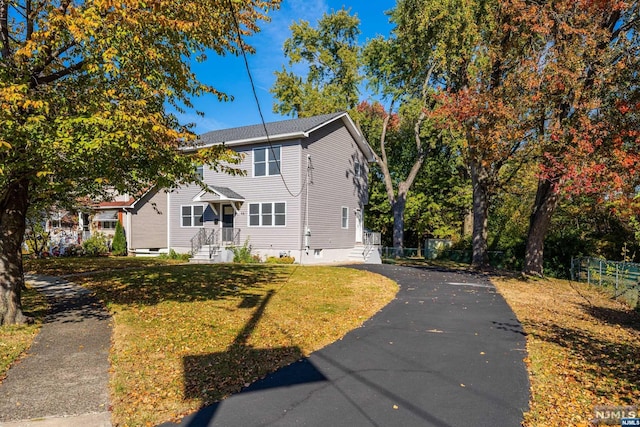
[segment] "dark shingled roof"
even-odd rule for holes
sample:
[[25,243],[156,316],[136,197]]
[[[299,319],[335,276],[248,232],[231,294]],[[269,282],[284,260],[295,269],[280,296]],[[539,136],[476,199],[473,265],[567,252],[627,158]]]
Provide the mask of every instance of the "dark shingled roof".
[[[269,137],[276,139],[280,135],[307,132],[333,119],[345,114],[343,111],[334,113],[304,118],[293,119],[268,123],[267,122],[266,127]],[[202,134],[195,143],[199,146],[245,140],[265,137],[265,127],[261,124],[233,128],[213,131]]]
[[230,199],[244,200],[244,197],[235,192],[229,188],[228,187],[210,186],[208,187],[213,190],[218,193],[218,194],[227,198]]

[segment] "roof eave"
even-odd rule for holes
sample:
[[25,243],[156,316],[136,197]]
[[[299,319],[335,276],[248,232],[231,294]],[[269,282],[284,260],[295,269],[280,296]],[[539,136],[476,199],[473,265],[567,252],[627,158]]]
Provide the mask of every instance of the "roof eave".
[[191,152],[210,147],[222,144],[226,146],[234,146],[254,144],[265,142],[270,142],[293,139],[306,138],[309,136],[309,132],[304,132],[303,131],[290,133],[270,135],[251,138],[241,139],[236,140],[207,143],[202,145],[183,147],[180,149],[185,152]]

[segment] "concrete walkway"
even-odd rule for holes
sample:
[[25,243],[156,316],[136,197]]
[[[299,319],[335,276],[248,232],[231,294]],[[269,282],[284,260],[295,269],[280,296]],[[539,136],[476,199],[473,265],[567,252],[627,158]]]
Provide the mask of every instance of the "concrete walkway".
[[84,288],[58,278],[42,276],[29,276],[25,279],[49,298],[52,308],[32,346],[25,357],[10,369],[5,379],[0,385],[0,426],[11,427],[78,427],[82,426],[101,427],[111,426],[109,408],[108,384],[109,370],[108,358],[111,336],[111,319],[108,313]]
[[[397,298],[361,327],[309,357],[282,369],[233,396],[183,419],[179,426],[333,426],[358,427],[362,426],[519,427],[529,400],[529,382],[523,359],[525,355],[525,336],[517,319],[504,300],[484,276],[433,269],[406,268],[387,265],[364,265],[357,267],[387,276],[401,285]],[[167,423],[165,427],[179,425]]]

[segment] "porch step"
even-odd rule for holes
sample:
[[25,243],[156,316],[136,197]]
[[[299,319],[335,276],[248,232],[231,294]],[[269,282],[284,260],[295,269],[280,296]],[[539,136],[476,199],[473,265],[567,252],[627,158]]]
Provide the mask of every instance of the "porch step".
[[351,251],[348,256],[348,260],[355,262],[362,262],[366,264],[381,264],[382,262],[380,255],[379,250],[377,246],[372,247],[369,252],[365,254],[366,249],[365,245],[356,245]]
[[215,263],[220,262],[219,256],[220,252],[220,247],[215,247],[211,253],[208,245],[199,249],[198,252],[193,255],[189,260],[190,263]]
[[370,250],[370,251],[365,258],[365,264],[382,264],[382,261],[379,249],[379,247],[375,246]]
[[365,248],[364,245],[356,245],[351,251],[348,256],[348,260],[355,262],[363,262],[365,261],[364,256],[364,252]]

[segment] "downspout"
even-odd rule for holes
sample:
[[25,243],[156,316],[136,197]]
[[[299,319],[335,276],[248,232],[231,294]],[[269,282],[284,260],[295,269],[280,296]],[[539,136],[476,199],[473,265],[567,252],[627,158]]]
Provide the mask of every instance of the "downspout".
[[311,231],[309,227],[309,204],[310,172],[311,156],[307,153],[307,159],[306,176],[305,180],[306,184],[305,199],[305,217],[304,232],[303,236],[305,253],[308,257],[309,253],[310,245]]
[[127,248],[127,254],[131,253],[132,252],[131,243],[131,229],[132,215],[128,208],[123,208],[123,212],[125,215],[125,236]]
[[167,210],[166,208],[167,214],[167,237],[166,235],[167,241],[167,253],[169,253],[171,249],[171,220],[170,222],[171,216],[171,206],[170,195],[170,191],[167,191]]

